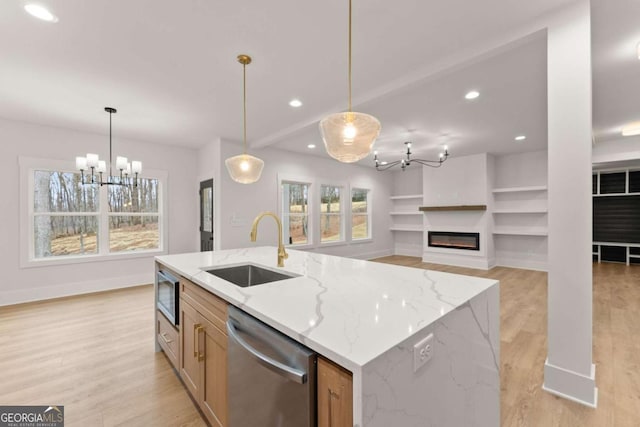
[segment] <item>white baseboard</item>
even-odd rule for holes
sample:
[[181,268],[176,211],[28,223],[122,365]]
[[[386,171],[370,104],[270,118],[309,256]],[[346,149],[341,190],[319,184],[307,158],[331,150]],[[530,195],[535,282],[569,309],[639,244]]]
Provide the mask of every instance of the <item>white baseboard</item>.
[[420,244],[408,244],[396,243],[394,249],[394,254],[397,255],[404,256],[421,257],[423,252],[423,247],[422,243]]
[[361,253],[351,257],[351,258],[358,259],[367,260],[384,257],[393,255],[393,250],[389,249],[385,249],[387,250],[374,251],[365,253]]
[[484,258],[472,257],[466,257],[463,255],[452,255],[429,252],[422,252],[422,258],[423,262],[470,268],[488,270],[491,268],[493,263]]
[[6,291],[0,291],[0,306],[10,305],[51,299],[63,297],[117,289],[137,286],[146,284],[150,284],[154,282],[153,273],[148,274],[143,274],[105,279],[68,283],[58,285]]
[[516,258],[503,257],[497,256],[496,259],[495,265],[498,266],[516,268],[548,272],[548,267],[547,262],[542,261],[522,259]]
[[597,408],[598,390],[595,383],[595,365],[591,364],[591,371],[589,376],[584,375],[552,365],[546,358],[544,369],[544,381],[542,389],[550,393],[556,395],[592,408]]

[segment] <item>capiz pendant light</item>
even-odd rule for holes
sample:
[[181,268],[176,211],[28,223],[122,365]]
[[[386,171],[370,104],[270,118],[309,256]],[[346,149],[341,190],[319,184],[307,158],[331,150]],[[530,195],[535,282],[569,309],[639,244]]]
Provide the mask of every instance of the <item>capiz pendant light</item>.
[[225,164],[231,178],[238,183],[246,184],[250,184],[259,180],[264,166],[264,161],[256,157],[247,154],[246,149],[247,144],[246,131],[246,65],[250,64],[252,60],[250,56],[242,54],[237,57],[238,62],[243,65],[243,154],[242,154],[225,159]]
[[367,156],[371,152],[373,145],[381,130],[381,123],[374,117],[368,114],[352,112],[352,0],[349,0],[348,59],[348,111],[332,114],[320,121],[320,129],[326,150],[330,156],[341,162],[348,163],[353,163]]

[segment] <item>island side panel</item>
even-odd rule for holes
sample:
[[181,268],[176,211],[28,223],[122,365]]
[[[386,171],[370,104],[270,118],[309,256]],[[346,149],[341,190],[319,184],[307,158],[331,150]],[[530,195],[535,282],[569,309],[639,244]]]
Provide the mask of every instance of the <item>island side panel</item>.
[[[362,373],[362,427],[386,427],[399,424],[404,427],[440,427],[469,426],[488,427],[500,425],[500,337],[499,284],[496,284],[366,365]],[[414,373],[413,345],[430,334],[434,334],[434,351],[432,359]]]

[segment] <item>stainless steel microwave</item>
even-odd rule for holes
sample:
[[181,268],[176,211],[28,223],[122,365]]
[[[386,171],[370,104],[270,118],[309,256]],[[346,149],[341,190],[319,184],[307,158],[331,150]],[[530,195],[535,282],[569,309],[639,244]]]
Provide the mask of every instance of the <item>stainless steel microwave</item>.
[[157,272],[157,297],[156,305],[158,310],[160,310],[171,323],[178,326],[179,322],[179,280],[166,271],[161,270]]

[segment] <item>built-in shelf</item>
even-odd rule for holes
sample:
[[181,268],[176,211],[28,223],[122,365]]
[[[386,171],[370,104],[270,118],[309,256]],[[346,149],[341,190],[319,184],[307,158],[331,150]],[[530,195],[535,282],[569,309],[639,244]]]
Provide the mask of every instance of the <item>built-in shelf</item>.
[[405,195],[391,196],[390,199],[393,200],[403,200],[418,199],[422,199],[424,195],[420,194],[415,194],[417,195]]
[[422,213],[418,211],[395,211],[388,214],[393,215],[422,215]]
[[504,228],[497,228],[493,230],[493,235],[510,235],[531,236],[548,236],[548,229],[522,228]]
[[494,210],[493,213],[496,214],[538,214],[547,213],[548,209],[544,208],[530,209],[524,208],[520,208],[522,209],[502,209]]
[[393,226],[389,228],[392,231],[415,232],[423,232],[423,230],[421,227],[411,226]]
[[547,190],[547,186],[528,186],[524,187],[520,187],[502,188],[497,188],[492,190],[493,193],[503,193],[522,192],[541,191],[545,191]]
[[486,205],[453,205],[449,206],[422,206],[418,209],[423,212],[440,211],[486,211],[487,207]]

